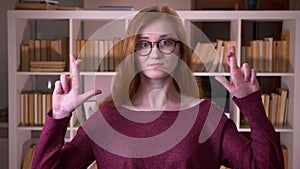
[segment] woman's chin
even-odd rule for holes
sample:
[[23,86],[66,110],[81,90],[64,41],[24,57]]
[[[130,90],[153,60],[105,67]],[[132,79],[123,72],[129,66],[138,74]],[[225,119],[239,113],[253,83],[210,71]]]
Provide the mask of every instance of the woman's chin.
[[151,79],[156,79],[165,78],[169,76],[170,76],[170,74],[164,71],[157,69],[154,69],[150,70],[144,70],[143,73],[145,76]]

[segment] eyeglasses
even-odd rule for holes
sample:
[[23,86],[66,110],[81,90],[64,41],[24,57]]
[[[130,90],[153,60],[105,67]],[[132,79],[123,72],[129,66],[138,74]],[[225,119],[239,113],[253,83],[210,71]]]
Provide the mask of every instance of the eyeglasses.
[[150,42],[146,40],[141,40],[137,41],[135,48],[135,53],[140,56],[146,56],[150,54],[155,43],[159,51],[163,54],[170,54],[174,52],[177,43],[180,43],[180,41],[178,41],[171,39],[162,39],[156,42]]

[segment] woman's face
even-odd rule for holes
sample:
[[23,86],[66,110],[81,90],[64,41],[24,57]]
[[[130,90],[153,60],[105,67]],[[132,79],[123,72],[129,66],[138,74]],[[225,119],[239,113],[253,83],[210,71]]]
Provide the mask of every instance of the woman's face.
[[139,34],[136,41],[135,51],[135,59],[139,69],[146,77],[154,79],[164,78],[168,76],[173,73],[177,65],[178,61],[180,57],[180,44],[177,39],[178,39],[173,27],[169,22],[164,19],[158,19],[149,24],[140,30]]

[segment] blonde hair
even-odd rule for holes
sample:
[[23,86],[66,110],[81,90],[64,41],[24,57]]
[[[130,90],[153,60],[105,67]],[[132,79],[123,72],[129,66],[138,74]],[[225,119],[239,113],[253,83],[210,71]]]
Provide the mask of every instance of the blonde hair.
[[191,71],[191,60],[192,52],[191,48],[187,44],[187,39],[182,20],[176,12],[175,10],[167,6],[154,6],[142,10],[133,18],[127,30],[124,41],[122,39],[123,46],[121,51],[123,59],[122,63],[117,67],[117,73],[113,79],[112,88],[112,95],[105,99],[106,100],[99,105],[102,106],[104,105],[113,107],[118,106],[129,101],[135,94],[140,84],[140,79],[138,70],[135,63],[134,54],[136,39],[138,34],[141,29],[154,21],[163,17],[167,17],[166,21],[173,25],[175,32],[180,43],[180,59],[183,60],[179,62],[175,70],[173,78],[174,83],[181,94],[186,94],[186,95],[199,98],[203,94],[202,90],[198,86],[196,81]]

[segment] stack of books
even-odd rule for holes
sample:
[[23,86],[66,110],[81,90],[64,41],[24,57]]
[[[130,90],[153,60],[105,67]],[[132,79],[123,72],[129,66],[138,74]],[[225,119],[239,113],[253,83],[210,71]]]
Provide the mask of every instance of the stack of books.
[[24,0],[21,2],[16,4],[15,9],[18,10],[56,10],[56,9],[58,6],[58,1],[54,0]]
[[20,48],[20,55],[21,53],[20,60],[20,71],[47,72],[61,72],[66,70],[67,72],[69,65],[69,42],[68,38],[65,38],[61,39],[55,39],[51,40],[43,39],[33,39],[29,40],[29,44],[22,44]]
[[35,72],[63,72],[65,69],[66,64],[65,61],[31,61],[30,64],[30,71]]

